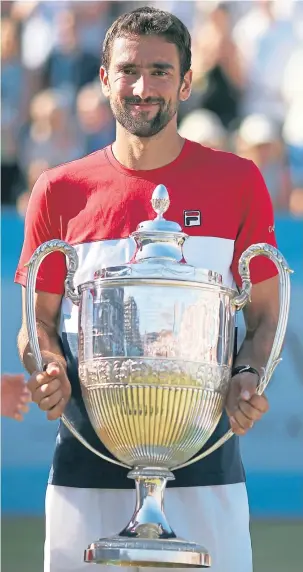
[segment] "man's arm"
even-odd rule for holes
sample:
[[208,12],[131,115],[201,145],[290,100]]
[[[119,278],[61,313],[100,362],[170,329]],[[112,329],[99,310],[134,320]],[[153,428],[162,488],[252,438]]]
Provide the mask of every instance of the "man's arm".
[[[244,316],[247,330],[246,335],[236,360],[236,365],[249,365],[255,368],[261,375],[262,369],[267,363],[272,347],[277,327],[279,312],[279,277],[276,276],[252,286],[251,302],[247,304],[244,310]],[[242,435],[268,410],[268,403],[265,396],[257,396],[256,391],[259,376],[251,373],[242,373],[233,377],[226,405],[232,428],[235,433]]]
[[279,276],[276,276],[252,286],[251,298],[251,302],[246,305],[243,311],[246,327],[246,335],[236,359],[236,365],[241,365],[248,364],[257,369],[261,375],[261,368],[265,366],[269,357],[273,343],[277,327],[279,312]]
[[26,369],[31,375],[28,386],[32,394],[32,398],[39,406],[43,410],[48,411],[48,419],[55,419],[60,417],[69,398],[71,393],[71,388],[66,373],[66,362],[61,349],[59,338],[57,332],[57,327],[62,297],[61,295],[39,292],[35,294],[36,321],[39,344],[43,360],[46,366],[46,371],[40,372],[36,372],[36,365],[31,352],[26,324],[25,303],[26,290],[22,287],[22,325],[18,337],[18,348],[21,359]]
[[[57,331],[57,327],[62,296],[45,292],[36,292],[35,298],[36,324],[40,349],[43,357],[43,361],[48,364],[50,360],[59,361],[62,365],[66,367],[66,363],[61,350]],[[30,348],[26,322],[25,301],[26,293],[26,289],[22,286],[22,325],[18,335],[18,348],[20,357],[27,371],[31,374],[36,370],[36,365],[32,356]]]

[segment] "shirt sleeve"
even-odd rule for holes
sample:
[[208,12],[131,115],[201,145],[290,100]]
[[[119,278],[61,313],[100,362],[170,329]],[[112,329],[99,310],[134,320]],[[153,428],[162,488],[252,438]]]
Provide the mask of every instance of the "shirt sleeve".
[[[56,223],[60,218],[58,207],[52,199],[52,194],[49,186],[47,174],[43,173],[37,181],[32,191],[27,210],[24,231],[24,242],[18,266],[15,275],[15,282],[20,284],[26,287],[27,271],[25,265],[30,259],[35,250],[43,243],[55,238],[61,238],[60,233],[60,225]],[[62,295],[64,292],[64,282],[66,275],[66,266],[65,257],[62,253],[56,252],[49,255],[45,258],[40,266],[37,277],[36,286],[36,290]]]
[[[235,243],[234,254],[231,268],[236,284],[240,287],[242,283],[238,270],[238,266],[239,258],[246,249],[253,244],[258,243],[266,243],[277,247],[274,229],[274,214],[271,199],[263,178],[259,170],[252,161],[247,162],[248,170],[245,185],[245,193],[243,201],[243,219]],[[253,259],[250,264],[250,276],[253,284],[261,282],[275,276],[278,272],[274,263],[264,256],[258,256]]]

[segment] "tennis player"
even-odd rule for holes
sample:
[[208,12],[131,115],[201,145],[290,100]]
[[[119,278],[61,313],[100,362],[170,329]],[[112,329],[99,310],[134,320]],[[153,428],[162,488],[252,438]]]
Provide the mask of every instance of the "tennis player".
[[[24,245],[15,278],[23,289],[23,308],[26,283],[26,263],[36,248],[45,241],[56,238],[65,240],[76,248],[81,263],[75,277],[76,285],[92,279],[95,271],[101,267],[120,265],[130,260],[135,247],[129,236],[140,222],[154,217],[150,199],[155,186],[162,183],[167,187],[171,202],[166,218],[179,223],[189,236],[183,249],[188,264],[214,270],[222,274],[225,286],[242,286],[237,268],[240,255],[251,243],[266,242],[275,246],[273,211],[269,195],[259,171],[252,162],[222,151],[216,151],[182,138],[177,131],[177,114],[180,103],[188,99],[191,91],[191,39],[188,30],[177,18],[166,12],[152,8],[140,8],[118,18],[107,32],[103,47],[103,60],[100,72],[101,84],[116,120],[116,138],[113,144],[90,155],[44,172],[34,187],[26,216]],[[211,444],[231,426],[236,435],[215,452],[198,463],[178,471],[166,494],[166,515],[179,536],[205,545],[213,556],[212,572],[252,572],[252,555],[249,528],[249,511],[244,471],[239,450],[239,440],[268,409],[267,398],[256,394],[259,374],[270,353],[277,324],[279,304],[277,271],[269,260],[258,258],[251,263],[252,301],[245,309],[247,334],[237,356],[225,412],[212,438]],[[83,551],[92,541],[123,529],[132,513],[134,500],[133,482],[126,478],[126,470],[103,461],[84,448],[60,422],[46,497],[46,532],[44,572],[89,572],[89,564],[83,564]],[[77,354],[78,310],[63,295],[66,272],[65,257],[60,253],[53,253],[43,261],[37,279],[36,308],[38,335],[46,370],[37,372],[31,358],[24,314],[18,342],[23,363],[31,375],[29,383],[33,399],[50,420],[57,420],[64,411],[85,438],[98,450],[105,452],[88,420],[79,387]]]

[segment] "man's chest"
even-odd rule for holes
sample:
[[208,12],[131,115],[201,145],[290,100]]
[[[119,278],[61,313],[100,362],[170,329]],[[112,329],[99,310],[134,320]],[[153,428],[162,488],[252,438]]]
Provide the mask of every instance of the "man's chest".
[[152,220],[156,216],[151,203],[152,194],[156,186],[161,183],[167,187],[170,199],[170,206],[163,216],[168,220],[177,222],[188,235],[194,237],[206,237],[223,238],[235,240],[241,223],[241,218],[239,206],[226,186],[216,178],[210,184],[197,179],[185,178],[181,181],[173,180],[150,180],[126,178],[116,181],[105,181],[89,194],[81,209],[72,216],[65,214],[65,221],[62,226],[63,232],[62,238],[72,244],[103,240],[116,240],[128,237],[143,220]]
[[[160,181],[136,179],[126,180],[124,178],[115,184],[109,181],[88,196],[83,208],[76,216],[68,220],[65,234],[62,238],[76,247],[79,258],[79,268],[76,278],[76,284],[92,279],[95,271],[104,267],[121,265],[129,262],[135,251],[135,242],[129,236],[142,221],[154,219],[156,215],[152,207],[151,200],[153,191]],[[182,181],[170,180],[162,180],[167,188],[170,198],[170,205],[164,217],[178,223],[188,236],[183,248],[184,257],[188,264],[222,273],[225,284],[231,284],[230,266],[233,258],[234,244],[239,226],[239,217],[236,210],[232,208],[226,191],[216,181],[208,185],[196,179],[191,180],[187,178]]]

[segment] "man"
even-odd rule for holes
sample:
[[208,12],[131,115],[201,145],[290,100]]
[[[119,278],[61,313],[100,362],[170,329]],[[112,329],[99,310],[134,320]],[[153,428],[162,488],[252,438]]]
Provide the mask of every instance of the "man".
[[[25,241],[15,280],[23,286],[23,305],[26,281],[25,264],[38,245],[52,238],[61,238],[76,247],[81,264],[75,278],[76,285],[92,278],[95,270],[128,262],[134,249],[129,235],[141,221],[155,217],[150,202],[154,187],[161,182],[168,188],[171,201],[167,216],[182,225],[190,236],[186,243],[185,254],[188,263],[222,272],[225,284],[241,283],[237,269],[239,256],[250,244],[263,241],[275,244],[271,203],[261,175],[251,162],[226,153],[209,149],[181,138],[177,131],[177,112],[180,102],[191,96],[191,42],[189,33],[182,23],[172,15],[152,8],[141,8],[119,18],[108,31],[103,48],[103,63],[100,73],[103,92],[109,99],[117,124],[116,139],[113,145],[81,159],[46,172],[39,179],[33,191],[25,223]],[[124,527],[133,509],[133,483],[126,478],[127,471],[99,459],[82,446],[61,424],[59,430],[46,498],[45,572],[88,572],[87,564],[83,564],[83,550],[92,540],[112,534]],[[248,504],[237,436],[198,464],[179,471],[166,496],[166,513],[178,535],[206,545],[213,557],[212,572],[248,572],[252,571]],[[77,308],[62,299],[66,272],[65,260],[61,253],[53,253],[42,263],[37,280],[36,307],[38,334],[46,371],[36,373],[31,359],[24,315],[18,343],[21,357],[31,376],[29,383],[34,400],[50,419],[58,419],[64,411],[93,446],[103,450],[88,420],[81,397],[77,372]],[[267,399],[255,394],[261,368],[267,361],[276,328],[278,309],[278,282],[274,266],[267,260],[254,260],[251,266],[253,286],[252,301],[245,311],[247,335],[237,357],[237,365],[250,364],[251,370],[234,376],[227,402],[227,415],[223,416],[212,442],[225,432],[230,423],[236,435],[243,435],[268,408]],[[186,226],[186,210],[199,210],[200,226]]]
[[23,413],[28,412],[28,403],[30,400],[30,393],[25,382],[25,378],[23,374],[1,374],[1,416],[9,417],[19,421],[23,421]]

